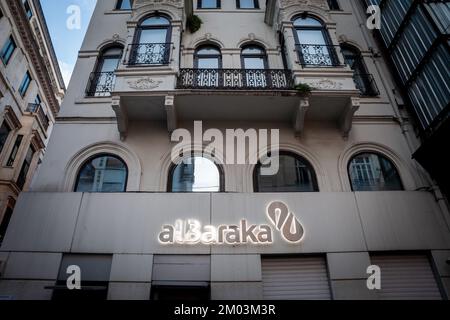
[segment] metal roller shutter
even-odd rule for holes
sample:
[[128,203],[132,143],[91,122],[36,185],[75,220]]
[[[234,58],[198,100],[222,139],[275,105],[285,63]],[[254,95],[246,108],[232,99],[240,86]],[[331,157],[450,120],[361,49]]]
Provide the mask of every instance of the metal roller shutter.
[[331,300],[331,295],[328,275],[325,258],[319,257],[301,257],[299,258],[262,258],[262,265],[263,294],[264,299],[279,300]]
[[442,299],[437,283],[427,256],[423,255],[387,255],[383,256],[377,255],[371,256],[372,264],[381,267],[381,289],[379,293],[381,299],[390,300],[437,300]]

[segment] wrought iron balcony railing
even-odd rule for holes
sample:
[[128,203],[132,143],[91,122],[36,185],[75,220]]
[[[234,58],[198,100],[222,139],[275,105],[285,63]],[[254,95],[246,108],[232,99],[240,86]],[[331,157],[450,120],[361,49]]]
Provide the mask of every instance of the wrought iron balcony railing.
[[372,74],[354,74],[354,81],[356,85],[356,86],[360,91],[362,96],[374,97],[379,96],[380,93],[378,87]]
[[89,97],[95,97],[110,96],[115,84],[116,77],[114,72],[92,72],[89,78],[86,94]]
[[341,48],[338,46],[329,45],[309,44],[301,44],[296,46],[300,61],[301,65],[305,67],[331,67],[340,66],[344,65],[340,62],[337,52]]
[[31,103],[29,103],[27,108],[26,111],[31,113],[35,114],[38,120],[38,121],[42,127],[42,129],[46,132],[48,129],[49,125],[49,121],[48,117],[44,112],[41,104]]
[[130,65],[167,65],[170,59],[171,43],[140,43],[136,44],[130,44],[130,55],[128,63]]
[[292,74],[290,70],[278,69],[181,69],[178,79],[177,88],[182,89],[211,89],[244,90],[286,90],[293,89],[294,84]]

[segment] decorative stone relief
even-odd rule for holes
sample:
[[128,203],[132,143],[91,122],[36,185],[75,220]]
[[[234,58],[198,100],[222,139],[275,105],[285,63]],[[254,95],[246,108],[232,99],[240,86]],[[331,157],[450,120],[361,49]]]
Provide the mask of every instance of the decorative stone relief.
[[158,88],[163,81],[161,80],[156,80],[150,77],[144,77],[139,79],[133,80],[128,80],[127,82],[129,87],[133,89],[140,90],[149,90],[153,89]]
[[293,15],[303,11],[307,11],[319,16],[325,23],[333,22],[329,13],[329,8],[328,4],[326,0],[280,0],[280,10],[278,16],[278,22],[280,25],[282,21],[286,21],[291,19]]
[[335,81],[325,78],[321,79],[316,79],[318,80],[311,79],[307,79],[306,82],[307,84],[316,89],[325,90],[340,90],[344,87],[343,83]]
[[135,3],[136,6],[143,5],[151,3],[157,4],[161,4],[166,3],[175,5],[179,6],[183,4],[183,0],[136,0]]
[[113,40],[114,42],[118,42],[120,39],[119,33],[118,35],[117,33],[113,35]]
[[281,7],[285,8],[286,7],[293,5],[309,6],[313,6],[321,8],[325,10],[328,10],[329,8],[326,0],[281,0]]

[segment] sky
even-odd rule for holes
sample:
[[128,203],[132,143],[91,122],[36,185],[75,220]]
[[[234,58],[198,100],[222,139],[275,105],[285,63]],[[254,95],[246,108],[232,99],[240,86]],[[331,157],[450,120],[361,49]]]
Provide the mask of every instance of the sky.
[[[67,87],[77,59],[79,49],[80,49],[91,17],[97,0],[41,0],[41,3],[60,67],[66,86]],[[77,11],[80,13],[78,21]]]

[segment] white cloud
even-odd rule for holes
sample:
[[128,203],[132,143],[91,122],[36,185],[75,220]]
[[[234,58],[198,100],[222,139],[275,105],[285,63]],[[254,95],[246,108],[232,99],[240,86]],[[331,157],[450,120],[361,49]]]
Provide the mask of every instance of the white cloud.
[[68,87],[73,71],[74,67],[74,65],[67,63],[63,61],[60,60],[58,61],[60,68],[66,87]]

